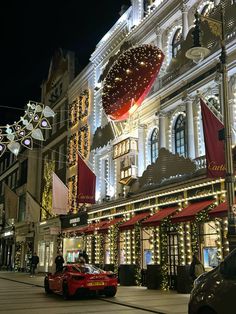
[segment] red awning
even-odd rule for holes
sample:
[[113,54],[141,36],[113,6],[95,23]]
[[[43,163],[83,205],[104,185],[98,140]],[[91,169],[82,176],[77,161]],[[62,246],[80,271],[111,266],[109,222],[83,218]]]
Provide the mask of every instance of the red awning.
[[215,201],[212,200],[206,200],[204,201],[193,203],[185,208],[180,212],[176,213],[171,219],[172,223],[184,222],[193,220],[196,214],[204,209],[210,205]]
[[218,217],[227,216],[228,207],[228,203],[226,202],[222,202],[224,203],[221,203],[210,211],[209,213],[209,217],[212,218]]
[[87,229],[83,232],[88,233],[92,233],[97,229],[99,229],[108,222],[107,220],[105,221],[101,221],[97,223],[93,223],[87,226]]
[[162,220],[170,215],[175,212],[178,208],[179,207],[168,207],[170,208],[165,208],[160,210],[154,214],[154,215],[150,217],[141,224],[144,226],[155,226],[160,224]]
[[147,213],[143,213],[137,214],[134,216],[129,220],[121,224],[119,227],[120,228],[124,230],[124,229],[128,229],[132,228],[135,224],[136,223],[142,220],[151,214],[149,213],[145,212]]
[[78,233],[83,234],[81,233],[85,233],[88,227],[89,226],[85,226],[83,227],[82,227],[78,229]]
[[112,226],[117,223],[122,221],[123,218],[121,217],[117,218],[115,218],[107,222],[101,227],[100,227],[98,231],[105,232],[109,229],[110,226]]

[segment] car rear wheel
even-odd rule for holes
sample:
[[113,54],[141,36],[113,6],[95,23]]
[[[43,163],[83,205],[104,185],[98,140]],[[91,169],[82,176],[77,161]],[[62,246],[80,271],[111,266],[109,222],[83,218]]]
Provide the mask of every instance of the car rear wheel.
[[105,291],[104,293],[106,297],[114,297],[116,295],[117,289],[116,287],[108,287]]
[[63,285],[63,289],[62,293],[64,300],[68,300],[69,299],[69,295],[68,286],[66,282],[64,282]]
[[51,294],[52,292],[52,291],[49,287],[49,283],[48,279],[45,278],[44,283],[45,293],[47,294]]
[[217,314],[212,308],[208,307],[203,307],[205,308],[201,308],[198,312],[198,314]]

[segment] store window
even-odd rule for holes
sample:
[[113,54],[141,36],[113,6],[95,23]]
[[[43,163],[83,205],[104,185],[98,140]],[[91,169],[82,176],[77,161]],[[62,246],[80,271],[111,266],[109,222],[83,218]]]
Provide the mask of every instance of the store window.
[[110,264],[111,262],[111,255],[110,257],[111,253],[110,248],[110,243],[108,235],[106,233],[105,238],[105,264]]
[[45,258],[45,243],[44,241],[40,241],[38,247],[39,262],[39,266],[44,266]]
[[217,243],[218,239],[216,223],[214,221],[210,221],[205,223],[200,226],[200,241],[202,256],[202,260],[204,264],[204,267],[209,270],[219,265],[219,261],[217,257]]
[[175,153],[178,153],[179,155],[186,156],[186,148],[185,131],[185,118],[181,113],[177,119],[175,125]]
[[78,237],[74,238],[64,238],[63,243],[63,255],[66,263],[70,263],[75,262],[77,261],[79,257],[79,253],[82,252],[82,251],[84,247],[83,237]]
[[153,264],[153,259],[151,247],[151,242],[150,240],[151,236],[151,232],[153,232],[149,229],[147,230],[143,229],[142,232],[142,268],[145,269],[147,268],[147,265],[152,264]]
[[151,150],[151,163],[155,163],[156,160],[158,156],[158,132],[157,128],[155,128],[152,133],[151,136],[150,142]]

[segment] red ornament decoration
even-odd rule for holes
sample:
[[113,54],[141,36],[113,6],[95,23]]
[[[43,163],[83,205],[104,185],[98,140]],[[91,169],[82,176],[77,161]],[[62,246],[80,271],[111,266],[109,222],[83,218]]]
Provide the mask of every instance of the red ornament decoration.
[[141,104],[149,92],[158,74],[164,59],[164,55],[161,50],[154,46],[150,45],[142,45],[134,48],[131,48],[123,53],[112,66],[105,79],[102,98],[102,103],[106,114],[113,120],[120,121],[128,118],[130,114],[136,110]]

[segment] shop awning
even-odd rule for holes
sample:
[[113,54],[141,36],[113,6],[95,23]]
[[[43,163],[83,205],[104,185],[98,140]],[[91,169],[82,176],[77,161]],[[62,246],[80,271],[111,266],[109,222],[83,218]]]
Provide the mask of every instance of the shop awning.
[[114,225],[119,222],[121,222],[123,218],[121,217],[117,217],[119,218],[115,218],[107,222],[101,227],[100,227],[98,231],[101,232],[106,232],[109,228],[109,227]]
[[185,208],[180,212],[176,213],[171,219],[172,223],[184,222],[193,220],[196,214],[206,208],[214,202],[213,200],[204,200],[206,201],[202,201],[194,203],[193,203]]
[[97,223],[92,223],[85,227],[79,229],[78,232],[81,233],[92,233],[97,229],[98,229],[103,226],[103,225],[107,223],[107,219],[106,221],[102,221]]
[[76,231],[81,234],[84,233],[85,233],[86,229],[87,231],[88,226],[85,226],[80,228]]
[[135,224],[136,223],[144,219],[151,214],[149,213],[145,212],[147,213],[143,213],[137,214],[134,216],[129,220],[120,225],[119,228],[123,230],[125,229],[129,229],[133,227]]
[[226,202],[222,202],[224,203],[221,203],[210,211],[209,213],[209,217],[211,218],[227,216],[228,208],[228,203]]
[[152,216],[150,217],[141,224],[144,226],[156,226],[160,224],[162,220],[175,212],[178,208],[178,207],[174,206],[176,207],[170,207],[162,209],[157,212]]

